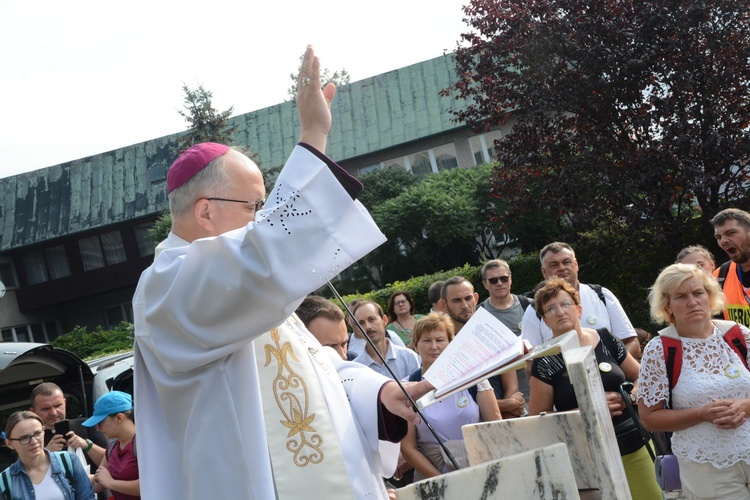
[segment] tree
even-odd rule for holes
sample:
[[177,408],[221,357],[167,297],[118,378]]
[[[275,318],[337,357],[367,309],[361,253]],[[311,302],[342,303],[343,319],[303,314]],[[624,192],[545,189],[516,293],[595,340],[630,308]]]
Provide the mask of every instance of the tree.
[[419,182],[409,187],[400,194],[375,206],[372,211],[373,217],[388,238],[387,254],[379,253],[374,263],[385,283],[414,275],[430,273],[463,265],[467,263],[476,263],[494,254],[494,233],[484,212],[492,201],[488,196],[491,167],[486,165],[468,169],[458,168],[424,176]]
[[[320,78],[322,87],[325,87],[329,83],[334,83],[337,88],[346,85],[350,82],[350,76],[347,70],[343,68],[335,71],[331,74],[329,68],[322,68]],[[290,100],[295,100],[297,93],[297,80],[299,71],[290,74],[290,78],[293,82],[287,91]],[[300,66],[304,58],[304,53],[299,56]]]
[[[183,83],[184,101],[184,110],[178,110],[179,114],[184,117],[189,126],[187,133],[179,137],[174,156],[179,156],[180,152],[202,142],[215,142],[230,145],[234,144],[233,134],[238,130],[237,125],[229,125],[228,121],[233,110],[233,106],[223,112],[219,112],[212,106],[212,93],[199,85],[196,89],[192,89]],[[156,244],[167,237],[172,225],[171,214],[164,212],[148,232],[149,238]],[[244,148],[235,146],[239,150],[258,163],[254,155]]]
[[[553,227],[585,247],[598,266],[634,266],[640,259],[655,259],[655,266],[669,263],[682,244],[712,241],[709,218],[730,203],[745,204],[749,201],[750,119],[750,7],[747,2],[732,0],[643,0],[638,2],[617,0],[474,0],[463,9],[474,31],[463,36],[468,45],[456,50],[457,83],[443,93],[472,101],[465,110],[454,111],[456,118],[480,132],[509,122],[513,128],[497,145],[499,166],[494,173],[493,194],[506,202],[496,216],[501,223],[541,212]],[[652,283],[655,271],[650,267],[640,279],[641,286]]]
[[237,125],[229,125],[228,120],[233,111],[233,106],[221,113],[212,106],[212,93],[199,85],[196,89],[192,89],[183,83],[184,103],[184,110],[178,110],[179,114],[184,117],[189,126],[188,133],[178,138],[178,152],[202,142],[214,142],[231,145],[235,143],[233,135],[238,131]]
[[410,187],[419,182],[421,177],[415,175],[400,167],[394,166],[390,166],[385,168],[375,170],[361,175],[359,178],[365,187],[358,197],[362,204],[371,211],[377,206],[382,203],[398,196]]

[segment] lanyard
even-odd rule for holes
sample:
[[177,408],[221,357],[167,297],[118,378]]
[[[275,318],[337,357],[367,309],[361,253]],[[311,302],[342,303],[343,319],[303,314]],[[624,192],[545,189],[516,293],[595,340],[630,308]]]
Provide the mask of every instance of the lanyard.
[[748,288],[744,286],[742,269],[739,263],[735,263],[739,282],[741,288],[745,299],[746,304],[750,305],[750,297],[748,294]]

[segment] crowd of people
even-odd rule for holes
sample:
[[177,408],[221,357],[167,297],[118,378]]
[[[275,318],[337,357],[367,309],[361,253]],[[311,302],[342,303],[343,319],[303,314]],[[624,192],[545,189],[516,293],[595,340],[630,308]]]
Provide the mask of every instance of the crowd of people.
[[[224,144],[200,143],[183,152],[169,169],[166,182],[173,230],[156,250],[154,263],[142,274],[133,301],[135,324],[134,397],[114,391],[97,400],[92,418],[70,420],[70,431],[55,432],[55,423],[65,419],[65,398],[58,387],[43,383],[32,392],[30,411],[13,413],[6,427],[6,445],[18,452],[18,460],[6,471],[12,498],[35,498],[33,491],[44,491],[44,498],[87,499],[106,489],[117,499],[146,498],[340,499],[395,498],[391,486],[441,474],[466,464],[461,425],[574,409],[578,404],[560,356],[537,359],[525,370],[489,378],[426,409],[434,435],[409,403],[435,388],[423,376],[480,308],[534,346],[574,329],[581,345],[593,345],[631,494],[638,499],[662,498],[645,441],[640,439],[620,387],[626,382],[635,385],[630,393],[648,430],[673,432],[673,450],[679,458],[686,498],[750,498],[750,423],[750,382],[746,346],[750,338],[750,213],[728,208],[713,219],[716,240],[731,260],[718,268],[705,247],[689,247],[656,280],[650,295],[652,318],[670,326],[649,341],[636,331],[616,296],[604,286],[580,283],[575,249],[563,242],[548,243],[540,252],[542,282],[532,294],[513,294],[509,262],[495,258],[485,263],[480,274],[488,297],[482,302],[469,279],[459,276],[431,284],[426,296],[432,308],[421,315],[407,290],[394,291],[386,306],[361,297],[348,303],[348,317],[331,301],[310,294],[386,240],[357,198],[363,185],[325,155],[335,86],[320,83],[320,61],[308,46],[297,78],[297,104],[301,137],[268,197],[260,168],[248,157]],[[674,374],[661,341],[669,334],[680,342],[681,372]],[[723,336],[731,329],[738,343],[730,345]]]
[[94,499],[134,500],[140,498],[139,472],[135,443],[134,408],[131,395],[118,391],[112,391],[101,396],[95,403],[93,415],[89,419],[80,418],[66,419],[67,401],[61,389],[53,383],[45,382],[35,386],[31,393],[30,410],[13,412],[9,417],[5,429],[5,445],[16,453],[17,460],[0,474],[0,498],[9,499],[89,500]]

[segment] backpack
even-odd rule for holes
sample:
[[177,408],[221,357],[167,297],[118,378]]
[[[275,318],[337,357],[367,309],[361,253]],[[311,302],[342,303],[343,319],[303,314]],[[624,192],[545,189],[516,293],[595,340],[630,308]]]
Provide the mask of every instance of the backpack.
[[534,300],[524,295],[519,294],[517,297],[519,301],[519,303],[523,311],[525,312],[529,305],[533,305],[534,304]]
[[[523,312],[525,312],[529,305],[535,304],[533,298],[529,298],[528,296],[521,294],[516,295]],[[487,308],[485,305],[485,301],[479,303],[479,307]]]
[[[70,460],[70,454],[65,451],[54,451],[56,452],[51,452],[62,465],[67,480],[72,490],[74,496],[75,494],[75,480],[73,472],[73,466]],[[9,471],[10,466],[0,473],[0,490],[3,500],[11,500],[10,492],[12,481],[12,477]]]
[[[681,370],[682,358],[681,340],[673,325],[660,331],[659,334],[663,348],[669,387],[669,394],[666,408],[672,408],[672,390],[678,381]],[[728,321],[714,320],[714,322],[722,334],[725,341],[733,351],[735,351],[742,361],[745,368],[749,370],[747,359],[748,348],[740,326],[734,322]]]

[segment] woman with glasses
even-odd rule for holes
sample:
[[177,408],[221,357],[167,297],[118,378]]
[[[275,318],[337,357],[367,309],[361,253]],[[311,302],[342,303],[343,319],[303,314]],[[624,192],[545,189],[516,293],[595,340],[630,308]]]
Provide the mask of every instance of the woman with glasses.
[[19,459],[0,474],[0,489],[3,493],[1,498],[8,498],[24,500],[30,500],[39,498],[61,500],[90,500],[95,498],[91,482],[77,456],[64,451],[53,453],[43,447],[44,427],[42,419],[30,410],[12,413],[6,425],[6,446],[17,452]]
[[111,391],[98,398],[94,407],[94,414],[81,425],[88,427],[96,426],[110,442],[105,455],[95,474],[94,485],[96,493],[108,489],[115,500],[134,500],[140,498],[140,488],[137,455],[136,450],[136,431],[132,398],[129,394],[119,391]]
[[[461,428],[465,425],[502,419],[492,388],[485,379],[477,385],[476,399],[472,396],[469,390],[463,390],[423,410],[424,415],[454,457],[459,467],[467,467],[468,463]],[[418,426],[409,422],[407,434],[401,444],[401,451],[405,461],[415,468],[414,480],[417,481],[455,470],[453,466],[423,420]],[[422,361],[422,367],[409,376],[408,380],[414,382],[422,381],[424,374],[442,353],[455,336],[453,322],[447,314],[440,312],[430,314],[416,322],[414,332],[414,346]]]
[[[626,406],[619,391],[621,384],[627,381],[636,382],[638,377],[639,364],[627,350],[621,341],[604,328],[597,330],[580,327],[582,310],[579,293],[566,281],[555,277],[548,280],[535,294],[535,307],[538,314],[552,331],[554,339],[572,330],[576,330],[580,346],[593,346],[608,405],[615,429],[619,449],[632,498],[642,500],[662,500],[663,494],[656,481],[654,466],[647,448],[632,416],[625,412]],[[578,406],[573,386],[570,382],[562,354],[535,359],[531,367],[529,413],[534,416],[544,412],[575,410]]]
[[415,314],[415,309],[414,302],[408,292],[404,291],[396,291],[391,296],[388,303],[387,310],[389,322],[385,329],[395,332],[403,341],[406,346],[410,345],[412,338],[412,331],[414,327],[415,321],[425,316],[420,314]]

